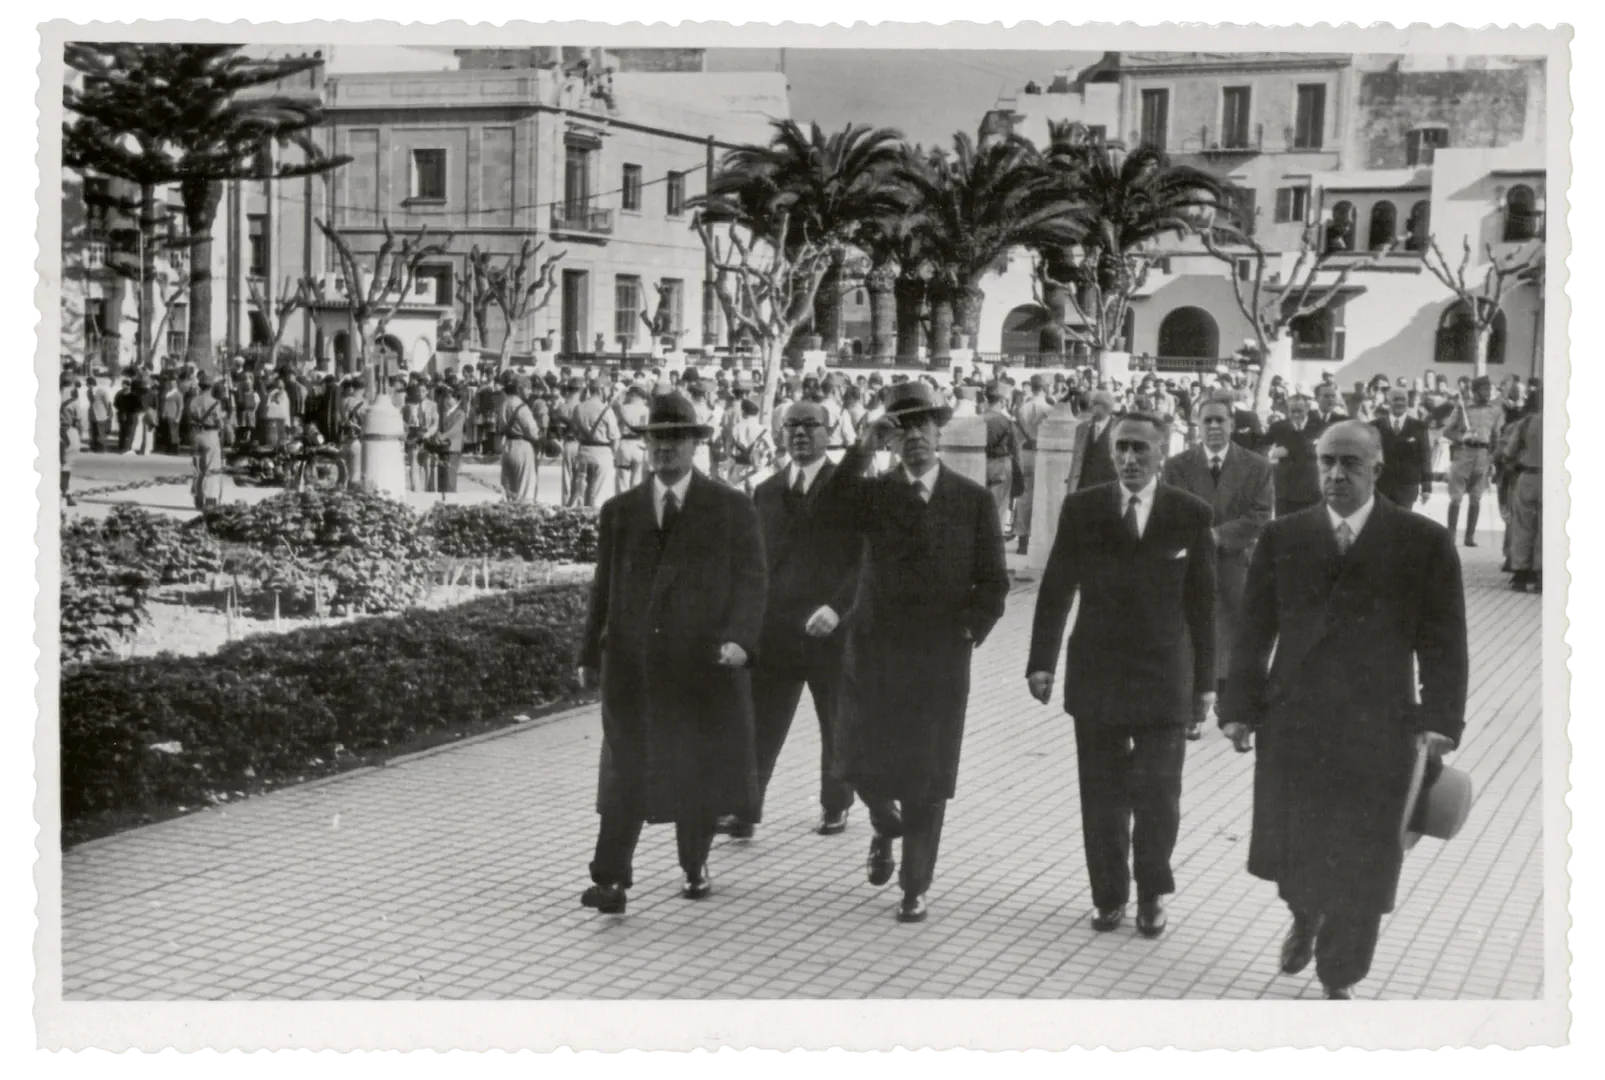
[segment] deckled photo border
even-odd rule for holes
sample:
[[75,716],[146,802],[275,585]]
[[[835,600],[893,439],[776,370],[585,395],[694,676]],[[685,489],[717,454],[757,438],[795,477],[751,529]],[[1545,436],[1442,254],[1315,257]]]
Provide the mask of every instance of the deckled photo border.
[[[1566,1041],[1568,1018],[1567,895],[1568,677],[1564,575],[1553,572],[1544,601],[1544,714],[1545,998],[1534,1002],[1358,1002],[1339,1008],[1321,1002],[981,1001],[444,1002],[190,1003],[63,1002],[61,994],[60,869],[56,715],[58,634],[56,374],[59,333],[61,44],[68,39],[167,40],[241,40],[243,25],[177,21],[77,25],[60,21],[43,25],[38,78],[37,444],[38,494],[36,813],[38,839],[35,1015],[41,1046],[64,1048],[438,1048],[485,1049],[766,1047],[1056,1049],[1070,1046],[1224,1048],[1288,1046],[1427,1047],[1445,1045],[1554,1045]],[[1546,300],[1546,390],[1552,400],[1565,399],[1569,378],[1567,271],[1570,170],[1569,30],[1372,27],[1069,26],[887,25],[864,27],[683,25],[678,27],[579,23],[485,25],[368,23],[258,23],[243,33],[251,42],[481,43],[514,41],[827,47],[1187,49],[1540,54],[1550,57],[1547,123],[1550,275]],[[1566,566],[1569,499],[1547,506],[1545,562]],[[1544,455],[1564,460],[1567,431],[1552,425]]]

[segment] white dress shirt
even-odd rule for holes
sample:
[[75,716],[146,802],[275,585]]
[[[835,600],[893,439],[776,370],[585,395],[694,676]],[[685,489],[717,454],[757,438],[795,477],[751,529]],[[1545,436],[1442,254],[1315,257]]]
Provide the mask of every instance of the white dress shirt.
[[664,486],[660,479],[654,476],[652,483],[655,513],[657,525],[661,529],[663,522],[664,505],[667,493],[672,490],[676,497],[679,509],[683,511],[687,493],[691,480],[692,474],[689,470],[684,476],[671,487]]
[[1347,522],[1352,535],[1351,543],[1357,541],[1374,507],[1375,500],[1373,495],[1359,508],[1346,518],[1341,516],[1327,506],[1330,522],[1335,536],[1339,527],[1342,523]]
[[1224,469],[1224,460],[1230,450],[1231,445],[1229,442],[1227,447],[1219,451],[1212,451],[1206,448],[1204,450],[1206,457],[1206,466],[1212,469]]
[[919,495],[928,504],[934,492],[934,485],[937,480],[940,465],[937,461],[926,472],[917,476],[904,464],[903,471],[910,483],[919,485]]
[[804,476],[804,492],[811,490],[822,468],[829,459],[823,456],[814,462],[806,466],[799,465],[795,461],[788,467],[787,482],[788,489],[794,489],[797,481],[797,477],[800,472]]
[[1138,534],[1139,538],[1145,534],[1147,524],[1152,511],[1157,491],[1158,479],[1155,475],[1145,487],[1134,493],[1129,491],[1123,484],[1118,487],[1119,497],[1119,512],[1123,520],[1134,494],[1138,500],[1136,510]]

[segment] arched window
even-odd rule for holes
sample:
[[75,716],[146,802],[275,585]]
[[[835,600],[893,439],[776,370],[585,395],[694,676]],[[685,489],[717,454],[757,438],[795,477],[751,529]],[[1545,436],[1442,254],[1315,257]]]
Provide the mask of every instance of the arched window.
[[[1440,318],[1435,341],[1435,365],[1476,364],[1477,340],[1475,320],[1469,307],[1462,301],[1456,301],[1445,310]],[[1506,314],[1501,310],[1495,314],[1491,328],[1487,361],[1491,365],[1504,363],[1506,332]]]
[[1004,320],[999,351],[1006,355],[1020,355],[1042,351],[1043,334],[1051,328],[1052,320],[1045,308],[1035,304],[1020,305],[1010,311]]
[[250,331],[250,344],[256,346],[270,344],[272,335],[265,315],[259,311],[252,311],[248,312]]
[[1161,358],[1214,359],[1219,356],[1219,331],[1215,320],[1208,312],[1196,307],[1181,307],[1167,314],[1158,328],[1158,353]]
[[1542,213],[1538,208],[1536,196],[1532,188],[1526,185],[1515,185],[1507,192],[1505,204],[1504,242],[1517,243],[1533,240],[1541,234]]
[[1328,253],[1354,251],[1355,211],[1353,204],[1345,200],[1334,205],[1330,222],[1327,228],[1325,249]]
[[1430,224],[1430,203],[1426,200],[1420,200],[1412,205],[1407,222],[1405,246],[1407,251],[1420,252],[1426,251]]
[[334,355],[338,370],[343,373],[351,373],[353,362],[350,346],[350,336],[347,331],[341,330],[334,333],[332,340]]
[[1333,309],[1329,306],[1309,314],[1292,319],[1288,327],[1295,359],[1337,359],[1335,353],[1335,323]]
[[1395,206],[1391,201],[1381,200],[1371,208],[1367,248],[1372,251],[1379,251],[1386,248],[1395,241],[1397,224]]

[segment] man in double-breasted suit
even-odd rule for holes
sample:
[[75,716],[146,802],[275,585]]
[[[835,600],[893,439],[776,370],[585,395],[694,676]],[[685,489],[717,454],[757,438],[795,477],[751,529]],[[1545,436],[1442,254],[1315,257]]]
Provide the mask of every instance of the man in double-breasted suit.
[[1402,509],[1410,509],[1419,501],[1425,503],[1430,496],[1432,483],[1430,434],[1424,422],[1409,415],[1408,391],[1399,387],[1388,392],[1388,414],[1377,418],[1374,423],[1380,437],[1383,460],[1382,471],[1376,482],[1376,491]]
[[[838,467],[827,458],[831,422],[823,404],[809,401],[790,405],[783,424],[790,463],[758,485],[753,496],[762,529],[768,574],[768,594],[756,665],[752,677],[756,730],[756,750],[761,814],[762,801],[793,719],[804,685],[810,690],[821,732],[820,835],[844,833],[853,795],[851,787],[835,775],[834,717],[845,631],[840,627],[853,602],[862,545],[859,535],[823,498]],[[754,820],[731,819],[722,826],[738,839],[752,836]]]
[[1066,499],[1038,595],[1026,673],[1032,696],[1048,704],[1069,611],[1079,592],[1080,608],[1067,650],[1064,709],[1074,718],[1085,851],[1096,912],[1092,924],[1099,931],[1115,930],[1124,920],[1132,878],[1136,877],[1139,933],[1156,938],[1167,926],[1163,898],[1175,889],[1170,859],[1179,829],[1181,780],[1187,725],[1200,722],[1214,702],[1215,552],[1209,503],[1158,480],[1168,433],[1163,417],[1129,412],[1116,421],[1113,438],[1119,481],[1073,494]]
[[1113,425],[1114,397],[1108,390],[1093,391],[1089,398],[1089,412],[1075,432],[1070,473],[1067,478],[1067,488],[1069,493],[1093,486],[1113,482],[1116,478],[1109,442]]
[[1313,415],[1310,398],[1296,394],[1288,400],[1288,418],[1273,422],[1267,430],[1262,445],[1263,452],[1273,464],[1277,516],[1282,517],[1319,504],[1321,497],[1316,461],[1316,443],[1325,425]]
[[[942,465],[938,457],[940,430],[953,413],[925,382],[907,382],[888,388],[884,414],[840,462],[826,496],[866,547],[853,606],[848,615],[842,694],[837,719],[837,752],[842,779],[852,784],[868,809],[874,831],[868,862],[870,884],[885,885],[895,867],[892,840],[902,837],[900,922],[923,921],[947,803],[954,796],[966,715],[972,655],[1001,616],[1009,586],[998,512],[986,489]],[[901,466],[869,479],[863,472],[883,442],[900,458]]]
[[[1235,416],[1231,399],[1218,397],[1208,401],[1199,409],[1200,444],[1165,462],[1162,483],[1191,493],[1212,505],[1213,516],[1212,536],[1217,553],[1215,618],[1216,632],[1215,690],[1220,693],[1228,670],[1229,648],[1234,637],[1251,552],[1265,524],[1272,519],[1275,504],[1273,471],[1268,459],[1242,448],[1234,439]],[[1189,739],[1199,738],[1200,728],[1193,725],[1188,732]]]
[[1393,909],[1403,856],[1403,818],[1419,742],[1433,762],[1457,745],[1463,730],[1468,678],[1467,631],[1460,565],[1451,536],[1443,526],[1374,496],[1374,482],[1382,469],[1379,433],[1371,424],[1345,420],[1324,431],[1318,448],[1324,504],[1269,524],[1263,532],[1249,571],[1240,628],[1219,713],[1222,729],[1245,752],[1257,737],[1249,873],[1276,883],[1294,918],[1281,953],[1281,970],[1295,975],[1313,958],[1328,998],[1346,999],[1370,968],[1382,915]]
[[583,684],[600,674],[603,737],[598,800],[600,831],[583,904],[605,913],[622,913],[632,881],[632,856],[644,822],[675,822],[685,898],[700,899],[711,891],[706,862],[719,815],[754,819],[758,802],[753,714],[749,667],[757,651],[765,602],[765,567],[759,523],[753,504],[745,496],[692,470],[697,444],[712,434],[683,395],[673,392],[654,398],[644,429],[652,480],[606,501],[600,513],[597,565],[579,660]]

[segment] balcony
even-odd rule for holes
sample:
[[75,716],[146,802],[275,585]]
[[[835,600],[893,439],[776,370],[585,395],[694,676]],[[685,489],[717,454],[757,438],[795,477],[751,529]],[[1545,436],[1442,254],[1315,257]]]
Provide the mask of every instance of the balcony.
[[603,239],[613,233],[613,213],[611,209],[593,209],[586,207],[557,205],[552,207],[551,228],[554,233],[564,233],[583,238]]

